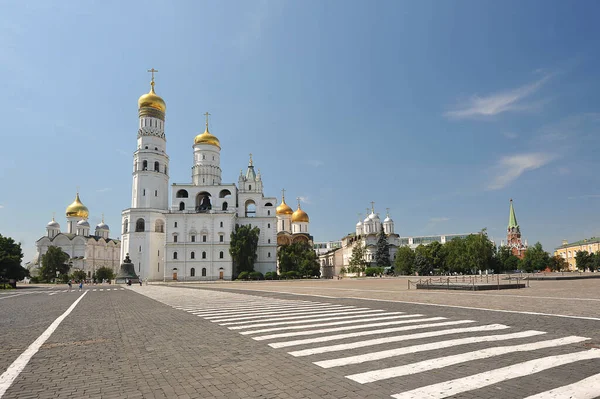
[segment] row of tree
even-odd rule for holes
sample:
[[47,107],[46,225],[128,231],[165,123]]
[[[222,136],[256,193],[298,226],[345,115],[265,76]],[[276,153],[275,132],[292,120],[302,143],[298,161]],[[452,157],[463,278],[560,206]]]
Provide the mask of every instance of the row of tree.
[[590,253],[587,251],[577,251],[575,256],[577,268],[581,271],[587,271],[585,270],[594,271],[600,271],[600,253]]
[[[551,257],[542,247],[539,242],[528,248],[522,260],[512,254],[512,250],[508,247],[504,246],[498,248],[488,238],[485,228],[480,233],[452,239],[444,244],[433,242],[428,245],[420,245],[414,250],[407,246],[399,247],[394,258],[393,269],[396,274],[410,275],[415,274],[421,275],[442,274],[469,274],[487,271],[498,273],[519,270],[530,272],[549,268],[554,271],[566,270],[569,264],[560,256]],[[373,263],[366,260],[366,249],[360,244],[355,245],[346,272],[362,274],[368,266],[377,266],[382,267],[391,266],[387,237],[381,228],[378,238],[375,259]],[[580,254],[576,264],[584,270],[588,268],[592,269],[595,265],[600,266],[600,255]]]

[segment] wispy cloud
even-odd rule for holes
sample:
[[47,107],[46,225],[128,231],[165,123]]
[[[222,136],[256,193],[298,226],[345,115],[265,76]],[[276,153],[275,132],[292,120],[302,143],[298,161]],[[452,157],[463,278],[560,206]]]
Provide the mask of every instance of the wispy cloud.
[[446,217],[432,217],[434,218],[430,218],[429,221],[431,223],[437,223],[446,222],[450,220],[450,218]]
[[487,117],[510,111],[519,111],[536,109],[542,106],[544,101],[535,101],[525,102],[523,100],[535,93],[550,79],[551,75],[545,75],[544,77],[532,83],[513,89],[500,92],[482,97],[475,95],[462,103],[457,105],[455,109],[444,114],[448,118],[458,119],[478,117]]
[[566,140],[576,136],[580,138],[587,135],[595,137],[600,121],[600,113],[580,113],[563,118],[557,122],[545,125],[539,130],[539,134],[534,139],[535,143],[540,143],[545,144],[556,145],[556,142]]
[[3,207],[5,206],[0,204],[0,209],[5,208]]
[[488,186],[488,189],[493,190],[502,189],[514,181],[527,171],[537,169],[547,164],[556,158],[554,155],[547,153],[524,153],[501,158],[495,168],[497,171],[496,175]]
[[301,203],[312,204],[312,203],[309,198],[308,196],[300,196],[298,197]]
[[104,188],[96,190],[97,193],[102,193],[107,192],[112,190],[112,188]]
[[324,165],[324,162],[319,160],[307,160],[306,163],[311,166],[316,167],[314,168]]
[[518,134],[513,132],[504,132],[503,135],[508,139],[516,139],[518,136]]
[[600,194],[589,194],[585,195],[575,196],[568,197],[569,200],[586,199],[595,198],[600,198]]

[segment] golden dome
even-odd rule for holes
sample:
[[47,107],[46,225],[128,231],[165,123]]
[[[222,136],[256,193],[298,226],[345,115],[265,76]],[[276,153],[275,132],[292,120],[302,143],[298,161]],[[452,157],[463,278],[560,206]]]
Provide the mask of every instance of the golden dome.
[[210,133],[207,125],[205,132],[196,136],[194,140],[194,145],[199,144],[208,144],[213,145],[219,148],[220,150],[220,143],[218,138]]
[[166,110],[166,104],[162,98],[155,93],[154,88],[154,81],[151,82],[151,89],[148,93],[141,96],[138,101],[138,109],[149,107],[160,111],[164,113]]
[[292,222],[309,222],[309,218],[306,212],[304,212],[298,205],[298,209],[292,214]]
[[70,204],[66,209],[66,217],[78,217],[82,219],[87,219],[89,215],[88,209],[80,200],[78,192],[76,198],[73,203]]
[[276,214],[279,215],[289,215],[293,214],[293,212],[292,208],[288,206],[285,202],[284,196],[283,198],[282,196],[282,201],[280,205],[276,208]]

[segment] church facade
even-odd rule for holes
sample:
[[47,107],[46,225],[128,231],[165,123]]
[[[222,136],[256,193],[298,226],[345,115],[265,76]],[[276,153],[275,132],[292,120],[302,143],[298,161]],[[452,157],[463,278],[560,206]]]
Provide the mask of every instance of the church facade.
[[111,268],[114,272],[118,272],[121,246],[120,240],[110,238],[110,230],[108,225],[104,223],[104,218],[95,228],[94,234],[90,234],[90,225],[88,221],[89,210],[81,201],[78,192],[74,201],[66,208],[67,228],[66,232],[62,232],[60,224],[53,217],[46,227],[46,234],[35,242],[37,251],[31,271],[34,276],[38,268],[42,266],[41,261],[42,257],[51,245],[61,248],[69,257],[68,261],[72,271],[76,269],[83,270],[90,280],[98,268],[105,267]]
[[142,279],[155,280],[204,280],[233,279],[233,261],[229,253],[230,237],[237,224],[258,227],[260,232],[255,270],[264,273],[276,270],[277,232],[277,222],[276,197],[264,197],[261,173],[255,170],[251,154],[245,174],[242,170],[237,183],[223,183],[220,161],[221,145],[219,139],[209,131],[209,121],[207,112],[205,131],[194,138],[192,143],[193,159],[191,181],[186,183],[172,183],[169,203],[169,159],[166,148],[165,122],[166,104],[155,92],[153,77],[150,92],[141,96],[138,101],[138,117],[137,148],[133,156],[133,175],[131,207],[122,211],[122,236],[121,259],[129,255],[137,273]]

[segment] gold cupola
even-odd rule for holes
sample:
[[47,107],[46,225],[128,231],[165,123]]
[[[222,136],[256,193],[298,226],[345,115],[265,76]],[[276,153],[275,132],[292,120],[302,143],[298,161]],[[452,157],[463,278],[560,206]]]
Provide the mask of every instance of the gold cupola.
[[285,197],[284,192],[285,194],[285,189],[283,189],[282,192],[282,201],[280,205],[276,208],[276,214],[279,215],[289,215],[293,214],[293,212],[292,208],[288,206],[285,202]]
[[78,192],[74,201],[74,202],[69,205],[66,209],[66,217],[77,217],[83,219],[87,219],[89,215],[89,209],[81,202]]
[[206,144],[213,145],[219,148],[220,150],[220,142],[218,138],[210,133],[209,131],[208,124],[208,116],[210,115],[208,112],[204,114],[206,117],[206,125],[205,132],[196,136],[194,140],[194,145],[199,144]]
[[300,200],[298,197],[298,207],[296,211],[292,213],[292,222],[309,222],[309,218],[306,212],[303,211],[300,206]]
[[159,96],[155,92],[154,72],[158,72],[156,69],[152,69],[148,71],[152,73],[152,79],[150,83],[151,87],[149,92],[139,97],[138,101],[139,117],[147,116],[159,118],[164,120],[164,115],[166,111],[166,104],[164,100]]

